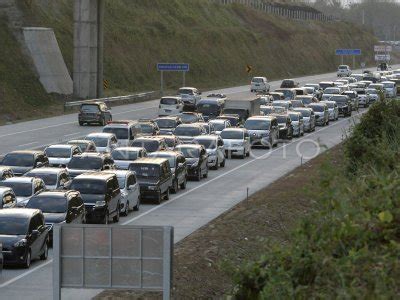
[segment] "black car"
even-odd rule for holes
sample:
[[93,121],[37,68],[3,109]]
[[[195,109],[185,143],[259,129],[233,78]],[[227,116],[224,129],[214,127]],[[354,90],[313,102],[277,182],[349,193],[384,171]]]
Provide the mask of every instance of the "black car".
[[274,114],[278,121],[279,131],[279,138],[282,139],[292,139],[293,137],[293,125],[292,127],[290,116],[287,114]]
[[159,134],[171,134],[178,125],[182,124],[182,123],[181,119],[177,116],[169,116],[167,117],[160,117],[155,119],[155,121],[157,124],[159,128]]
[[83,126],[85,123],[88,124],[94,123],[99,124],[102,126],[105,126],[107,122],[112,121],[112,115],[110,110],[104,102],[96,102],[86,103],[81,105],[80,110],[78,116],[78,121],[80,126]]
[[21,176],[27,172],[35,168],[45,167],[49,165],[49,161],[47,157],[43,151],[35,150],[24,150],[22,151],[14,151],[6,154],[0,164],[4,166],[8,166],[12,169],[15,176]]
[[71,186],[72,191],[73,190],[79,191],[85,206],[86,214],[86,221],[89,223],[95,223],[108,224],[111,217],[115,223],[119,221],[120,216],[121,194],[117,177],[115,174],[107,172],[95,172],[80,175],[73,179]]
[[186,160],[184,156],[180,153],[175,151],[162,151],[158,152],[154,152],[149,155],[149,157],[153,157],[164,158],[168,159],[172,174],[173,174],[173,182],[171,190],[172,193],[177,193],[179,188],[184,189],[186,188],[187,176],[187,169]]
[[72,158],[67,167],[70,177],[73,178],[84,173],[95,171],[102,171],[116,169],[115,164],[110,154],[102,153],[104,154],[96,153],[82,153],[84,154],[77,155]]
[[140,187],[140,195],[141,199],[149,198],[154,200],[154,197],[159,205],[164,197],[167,201],[169,198],[169,192],[172,187],[173,183],[173,175],[170,168],[168,159],[162,158],[152,158],[148,157],[139,159],[130,164],[129,170],[136,172],[137,179]]
[[300,85],[297,83],[292,79],[284,79],[281,84],[280,87],[281,88],[296,88]]
[[49,240],[52,241],[53,237],[53,225],[60,223],[76,223],[80,224],[85,223],[86,212],[84,204],[79,192],[70,190],[68,191],[45,191],[31,198],[25,208],[40,209],[44,215],[45,223],[49,230]]
[[48,256],[49,231],[45,225],[44,217],[41,211],[37,209],[17,208],[6,209],[0,210],[0,242],[3,246],[2,252],[4,257],[4,264],[11,265],[21,265],[28,269],[31,265],[31,261],[39,257],[42,260],[46,260]]
[[224,119],[229,121],[232,127],[240,127],[238,126],[242,125],[241,120],[239,115],[235,114],[225,114],[217,117],[217,119]]
[[331,101],[335,101],[337,103],[339,112],[339,115],[341,115],[345,117],[353,115],[352,114],[352,108],[351,101],[349,97],[345,95],[335,95],[330,98]]
[[220,115],[222,111],[224,106],[222,101],[219,99],[212,99],[208,98],[210,99],[203,99],[198,102],[196,111],[203,115],[204,120],[207,121],[211,119],[213,119]]
[[187,166],[188,172],[188,177],[195,179],[196,181],[200,181],[202,177],[207,179],[208,175],[208,156],[206,150],[203,145],[195,144],[184,144],[178,145],[175,149],[175,151],[181,152],[186,159]]

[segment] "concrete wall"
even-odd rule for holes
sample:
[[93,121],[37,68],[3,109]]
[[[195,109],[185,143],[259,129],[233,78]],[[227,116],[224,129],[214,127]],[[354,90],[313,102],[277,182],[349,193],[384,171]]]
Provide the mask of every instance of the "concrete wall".
[[49,28],[25,27],[23,30],[23,35],[25,43],[28,49],[34,64],[41,83],[48,93],[68,94],[72,94],[73,90],[73,83],[61,53],[58,43],[54,34],[53,29]]

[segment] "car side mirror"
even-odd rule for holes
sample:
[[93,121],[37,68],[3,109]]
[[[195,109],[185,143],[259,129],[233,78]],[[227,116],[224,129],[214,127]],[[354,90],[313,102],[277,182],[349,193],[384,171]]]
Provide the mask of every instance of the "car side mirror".
[[40,234],[38,230],[33,230],[31,234],[31,236],[35,238],[39,236],[39,234]]

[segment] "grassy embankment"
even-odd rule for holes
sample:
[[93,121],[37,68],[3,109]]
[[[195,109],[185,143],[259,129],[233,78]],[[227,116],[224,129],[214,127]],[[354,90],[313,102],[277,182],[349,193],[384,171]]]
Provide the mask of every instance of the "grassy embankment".
[[384,299],[397,298],[399,294],[400,267],[398,257],[400,246],[400,178],[399,174],[400,166],[400,101],[394,100],[375,104],[362,119],[344,145],[343,168],[330,164],[325,167],[321,176],[319,192],[314,193],[315,206],[312,213],[306,217],[291,235],[286,245],[277,245],[263,252],[262,259],[242,267],[236,274],[237,289],[235,293],[238,299],[296,298],[339,298]]
[[[373,57],[371,50],[377,39],[369,32],[363,31],[352,24],[307,22],[294,21],[266,14],[238,5],[224,6],[200,0],[140,0],[134,1],[115,0],[106,2],[105,27],[105,77],[110,83],[110,89],[107,94],[120,94],[159,89],[159,75],[155,67],[157,62],[189,62],[192,68],[187,76],[187,84],[203,88],[215,88],[249,83],[250,76],[264,74],[270,78],[278,78],[333,71],[339,61],[333,54],[335,48],[348,47],[361,48],[366,55],[362,59],[368,62]],[[72,0],[37,0],[33,1],[20,2],[20,7],[24,13],[24,26],[42,26],[54,28],[59,44],[70,72],[72,65],[72,37],[73,33],[72,12]],[[18,78],[12,81],[18,97],[6,94],[7,101],[13,100],[13,104],[21,106],[30,101],[21,95],[20,88],[27,80],[39,90],[37,78],[28,70],[22,58],[16,61],[14,57],[9,55],[2,58],[12,60],[22,68],[29,80]],[[170,73],[165,75],[167,88],[174,90],[181,84],[181,74]],[[17,112],[14,118],[34,117],[35,113],[28,106],[23,115]],[[13,71],[13,67],[1,68],[0,78]],[[8,105],[0,110],[0,116],[13,109],[13,105]],[[253,66],[253,71],[250,75],[244,71],[247,64]],[[44,101],[34,102],[44,108],[48,103]],[[49,98],[41,91],[38,95],[43,99]],[[11,52],[7,45],[3,51]],[[0,79],[0,88],[5,84]],[[13,39],[8,32],[7,39]]]

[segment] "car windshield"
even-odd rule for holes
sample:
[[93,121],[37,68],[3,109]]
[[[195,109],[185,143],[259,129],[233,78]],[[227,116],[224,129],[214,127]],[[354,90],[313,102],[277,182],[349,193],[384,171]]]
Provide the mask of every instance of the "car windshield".
[[142,133],[152,134],[154,133],[154,129],[153,125],[149,124],[140,124],[141,129]]
[[299,107],[304,107],[304,105],[302,101],[300,100],[292,100],[292,105],[294,108]]
[[102,167],[102,159],[99,157],[83,157],[77,156],[72,158],[68,165],[68,168],[72,169],[85,170],[100,170]]
[[[74,179],[71,185],[70,189],[78,191],[82,194],[89,194],[104,195],[106,192],[106,182],[101,180],[91,179]],[[87,202],[86,199],[85,202]]]
[[135,147],[141,147],[145,148],[147,152],[153,152],[159,150],[160,145],[159,141],[155,140],[150,140],[137,140],[132,143],[132,146]]
[[126,150],[113,150],[111,154],[114,160],[126,160],[130,161],[135,160],[138,158],[138,151]]
[[79,147],[81,151],[81,152],[85,152],[87,148],[87,144],[85,143],[72,142],[68,142],[68,144],[73,145],[75,145]]
[[179,94],[188,95],[194,95],[193,90],[189,89],[179,89],[179,93],[178,91]]
[[176,121],[172,119],[156,119],[155,121],[157,124],[159,128],[175,128],[176,126]]
[[28,231],[28,218],[14,217],[2,216],[0,219],[0,235],[26,235]]
[[253,78],[252,81],[254,83],[263,83],[263,78]]
[[294,95],[295,97],[295,92],[294,92],[290,90],[282,90],[278,92],[283,93],[285,99],[293,99]]
[[310,107],[316,112],[324,112],[324,107],[321,105],[314,105]]
[[207,114],[208,113],[217,112],[219,109],[219,107],[217,103],[200,103],[197,105],[197,109],[199,112]]
[[274,108],[271,106],[267,107],[264,107],[260,108],[260,111],[263,112],[264,115],[266,115],[270,114],[274,112]]
[[272,96],[274,101],[277,100],[281,100],[281,95],[279,94],[271,94],[271,96]]
[[119,186],[120,189],[124,189],[125,187],[126,177],[124,176],[119,176],[121,177],[117,177],[118,182]]
[[70,158],[72,154],[70,148],[58,148],[53,147],[45,149],[45,152],[48,157],[61,158]]
[[157,164],[145,164],[141,163],[139,164],[132,164],[130,167],[131,170],[136,172],[137,177],[143,177],[154,178],[158,178],[160,174],[160,166]]
[[365,93],[365,91],[363,90],[357,91],[357,94],[360,95],[364,95]]
[[356,94],[353,92],[349,92],[351,93],[345,93],[345,95],[346,95],[350,98],[356,98]]
[[106,137],[90,136],[85,138],[88,140],[90,140],[94,142],[97,148],[98,147],[107,147],[108,145],[108,137]]
[[99,112],[99,108],[98,105],[94,105],[86,104],[81,106],[81,111],[87,113],[97,113]]
[[335,104],[331,102],[325,102],[325,103],[328,107],[329,108],[334,108],[335,106]]
[[243,109],[228,108],[223,110],[224,114],[238,115],[240,118],[244,118],[247,117],[245,118],[249,117],[247,115],[247,111],[244,109]]
[[216,149],[216,145],[217,141],[213,139],[195,139],[194,142],[195,143],[202,145],[207,149]]
[[383,83],[383,86],[386,88],[393,88],[394,87],[394,83]]
[[105,127],[103,130],[103,132],[108,133],[114,133],[118,140],[119,139],[125,140],[123,139],[128,139],[129,134],[127,133],[129,132],[128,128],[121,128]]
[[28,167],[32,167],[34,164],[34,157],[32,154],[14,153],[8,153],[4,158],[2,162],[2,165],[13,166]]
[[29,201],[26,206],[26,208],[34,208],[39,209],[44,213],[65,213],[67,210],[67,202],[66,198],[62,197],[48,196],[35,196],[37,197],[32,197]]
[[340,93],[340,89],[336,88],[326,88],[324,92],[326,94],[338,94]]
[[196,136],[201,134],[201,131],[199,127],[179,127],[179,126],[175,129],[174,134],[177,136]]
[[182,114],[180,115],[182,122],[187,123],[194,123],[198,121],[198,119],[196,115],[192,114]]
[[342,70],[347,70],[348,67],[346,66],[339,66],[339,69]]
[[313,102],[312,99],[313,98],[307,97],[297,97],[294,99],[299,100],[301,100],[304,105],[307,105]]
[[277,116],[276,117],[279,124],[286,124],[287,122],[287,118],[288,117],[279,115]]
[[325,89],[332,86],[332,84],[330,83],[319,83],[319,85],[322,89],[326,90]]
[[369,94],[378,94],[377,90],[373,89],[368,89],[365,91]]
[[291,121],[299,121],[300,117],[299,119],[299,115],[295,114],[289,114]]
[[276,101],[272,103],[272,106],[277,107],[282,107],[286,108],[290,105],[286,102]]
[[244,139],[244,135],[243,131],[235,130],[223,130],[221,133],[221,138],[224,139],[235,139],[242,140]]
[[244,127],[249,130],[269,130],[270,128],[270,122],[269,120],[259,119],[261,120],[249,119],[247,120],[246,121]]
[[174,155],[159,153],[152,153],[148,155],[150,156],[148,157],[152,157],[163,158],[168,159],[170,167],[173,168],[175,166],[176,160],[176,156]]
[[11,182],[5,181],[0,183],[0,185],[12,188],[14,192],[17,197],[28,197],[32,195],[33,193],[32,185],[29,181],[29,183],[23,182]]
[[167,137],[166,136],[165,141],[168,147],[175,147],[176,143],[176,141],[174,137]]
[[212,123],[214,127],[215,131],[221,131],[226,128],[225,123],[219,122],[212,122]]
[[311,112],[308,110],[300,110],[299,112],[302,114],[303,118],[306,117],[310,117],[311,116]]
[[176,98],[163,98],[160,100],[160,104],[165,105],[176,105],[178,101]]
[[48,174],[39,172],[31,171],[27,173],[23,176],[32,177],[34,177],[41,178],[44,182],[46,186],[50,186],[58,184],[57,183],[57,174]]
[[198,158],[199,156],[199,150],[198,148],[186,147],[180,147],[176,150],[179,151],[183,154],[185,158]]
[[347,98],[342,96],[335,96],[331,98],[331,100],[336,102],[339,103],[345,103],[347,102]]

